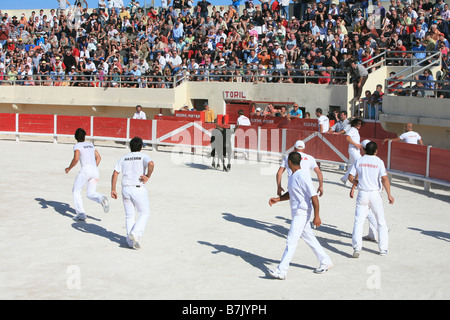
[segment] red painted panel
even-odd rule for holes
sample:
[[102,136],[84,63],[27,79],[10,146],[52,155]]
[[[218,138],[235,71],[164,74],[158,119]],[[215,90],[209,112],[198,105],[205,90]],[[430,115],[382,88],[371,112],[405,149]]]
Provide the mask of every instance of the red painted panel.
[[450,150],[444,149],[434,148],[430,148],[430,164],[429,177],[432,178],[450,182],[450,172],[449,168],[450,164]]
[[15,132],[15,114],[13,113],[0,113],[0,131],[13,132]]
[[126,138],[127,124],[127,118],[120,118],[98,117],[94,117],[93,122],[93,136],[105,137],[122,138]]
[[257,150],[258,129],[254,126],[240,126],[235,132],[235,147],[238,148],[244,148],[248,149]]
[[57,117],[57,134],[66,134],[73,135],[78,128],[83,128],[86,132],[87,136],[91,135],[90,134],[90,121],[91,117],[87,116],[63,116],[63,115]]
[[365,122],[363,126],[361,127],[360,131],[360,135],[366,137],[368,138],[366,139],[377,139],[396,138],[398,134],[386,131],[382,128],[381,124],[377,122]]
[[392,142],[391,153],[391,169],[406,172],[422,175],[426,175],[426,169],[427,147],[419,145],[415,145],[402,142]]
[[[206,146],[210,145],[210,136],[199,128],[195,127],[191,121],[158,121],[157,128],[157,139],[164,138],[159,142],[165,143],[178,144],[189,145]],[[176,130],[187,125],[185,129],[178,133],[172,133]],[[210,131],[214,128],[214,125],[209,125],[207,130]]]
[[226,114],[228,117],[228,123],[231,124],[236,124],[236,123],[238,116],[238,111],[242,109],[244,111],[244,115],[248,117],[250,117],[251,111],[252,113],[253,103],[249,101],[247,102],[240,102],[234,101],[226,104]]
[[46,115],[24,114],[19,114],[19,132],[30,133],[54,133],[54,115]]
[[144,140],[151,140],[152,138],[152,120],[130,119],[130,134],[129,132],[130,139],[136,136],[137,136]]

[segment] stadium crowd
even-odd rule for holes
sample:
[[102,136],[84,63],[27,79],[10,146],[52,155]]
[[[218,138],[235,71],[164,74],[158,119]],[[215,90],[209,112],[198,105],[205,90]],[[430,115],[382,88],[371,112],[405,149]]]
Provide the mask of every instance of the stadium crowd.
[[134,0],[125,5],[122,0],[99,0],[97,8],[89,8],[84,0],[76,0],[73,4],[62,0],[59,8],[34,12],[29,16],[12,16],[0,10],[0,85],[99,86],[149,88],[173,87],[179,71],[186,69],[191,81],[304,82],[346,84],[350,59],[360,63],[368,62],[365,67],[378,63],[381,58],[370,60],[384,51],[390,56],[398,59],[391,63],[402,64],[426,57],[428,52],[441,51],[443,76],[447,77],[449,68],[450,10],[443,0],[432,3],[428,0],[390,0],[389,7],[383,7],[382,3],[374,1],[369,12],[368,1],[353,1],[299,0],[293,3],[293,15],[288,10],[289,0],[262,0],[256,5],[253,0],[246,0],[241,7],[240,0],[234,0],[228,5],[217,6],[207,0],[162,0],[162,7],[146,9]]

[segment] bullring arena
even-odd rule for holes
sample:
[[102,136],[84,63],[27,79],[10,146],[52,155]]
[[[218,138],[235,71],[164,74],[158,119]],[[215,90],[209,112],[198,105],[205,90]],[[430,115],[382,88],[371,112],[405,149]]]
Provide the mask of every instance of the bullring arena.
[[[335,264],[326,274],[318,275],[312,272],[317,266],[317,259],[301,239],[285,282],[273,279],[266,272],[278,263],[284,248],[290,220],[289,204],[285,202],[270,208],[267,200],[276,193],[275,175],[279,163],[275,160],[255,161],[238,156],[234,158],[230,172],[212,169],[206,152],[182,153],[174,147],[160,148],[158,152],[147,146],[144,150],[155,161],[155,171],[147,186],[151,203],[151,217],[141,243],[142,250],[133,250],[126,247],[123,206],[120,200],[110,200],[111,210],[105,214],[99,205],[83,197],[88,217],[85,222],[75,222],[71,190],[76,170],[65,175],[64,170],[72,158],[73,139],[67,138],[55,143],[24,137],[19,142],[4,136],[0,142],[2,154],[1,249],[1,299],[176,299],[195,300],[202,299],[249,300],[342,299],[449,299],[448,282],[449,205],[450,197],[448,189],[432,185],[431,191],[423,191],[423,185],[399,178],[392,178],[393,205],[388,205],[384,193],[383,198],[389,228],[390,252],[387,257],[379,257],[377,243],[365,242],[360,259],[352,258],[351,238],[355,200],[348,197],[350,188],[339,181],[343,171],[330,164],[322,164],[325,194],[320,198],[321,226],[314,232]],[[128,151],[125,145],[109,142],[97,142],[97,147],[102,157],[98,191],[109,196],[111,175],[116,161]]]
[[[374,92],[372,99],[354,98],[354,71],[334,65],[325,79],[319,78],[320,63],[311,58],[310,69],[281,69],[237,67],[196,66],[191,62],[162,74],[157,71],[161,63],[155,48],[146,59],[152,65],[138,84],[134,79],[137,65],[145,69],[145,62],[125,63],[121,51],[108,56],[106,68],[121,66],[130,70],[120,75],[82,70],[91,59],[72,60],[76,45],[50,59],[56,68],[57,60],[76,61],[77,76],[38,72],[43,59],[33,58],[35,73],[28,77],[0,74],[0,141],[2,177],[0,181],[0,298],[6,300],[180,300],[183,307],[198,302],[219,300],[242,303],[259,301],[333,300],[445,300],[450,298],[449,254],[450,230],[450,163],[448,88],[450,59],[440,51],[430,50],[425,58],[415,58],[412,51],[397,59],[398,51],[381,50],[361,64],[370,75],[361,90]],[[389,255],[380,257],[377,242],[364,241],[360,258],[353,258],[352,237],[356,199],[349,196],[350,186],[340,182],[349,162],[348,145],[345,135],[319,132],[317,107],[333,122],[335,114],[346,111],[349,118],[361,117],[365,122],[360,131],[361,138],[378,142],[378,154],[388,170],[394,204],[388,204],[386,193],[382,194],[389,234]],[[289,202],[269,206],[269,200],[277,191],[275,176],[282,158],[289,153],[297,139],[306,142],[305,152],[317,158],[324,177],[324,193],[319,200],[322,225],[313,231],[333,262],[333,267],[323,274],[314,274],[319,262],[301,238],[286,278],[283,282],[272,278],[268,271],[278,265],[284,251],[291,220]],[[147,185],[151,213],[139,250],[129,249],[126,240],[125,218],[122,198],[111,200],[111,175],[119,158],[129,152],[128,143],[136,135],[146,142],[143,151],[155,162],[155,169]],[[101,206],[82,195],[87,217],[86,221],[76,221],[72,189],[79,165],[67,174],[64,170],[72,160],[75,129],[83,127],[101,155],[100,176],[97,191],[109,197],[110,209],[105,214]],[[251,126],[236,129],[232,141],[231,171],[211,167],[211,132],[217,125],[234,130],[240,109],[250,118]],[[412,123],[425,145],[417,145],[383,140],[395,138],[404,131],[405,123]],[[424,71],[434,74],[433,90],[416,90]],[[25,51],[39,55],[47,44],[29,44]],[[142,106],[148,119],[131,119],[138,104]],[[260,52],[271,49],[277,43],[266,37]],[[304,118],[290,117],[297,104]],[[159,18],[148,11],[148,22],[157,23]],[[380,100],[374,99],[376,87],[384,92]],[[182,308],[171,307],[175,315],[184,315]],[[2,48],[14,52],[12,40]],[[282,184],[285,190],[288,176],[284,173]],[[313,172],[313,184],[317,187],[319,182]],[[94,61],[99,67],[101,59],[96,55]],[[28,67],[23,59],[20,68]]]

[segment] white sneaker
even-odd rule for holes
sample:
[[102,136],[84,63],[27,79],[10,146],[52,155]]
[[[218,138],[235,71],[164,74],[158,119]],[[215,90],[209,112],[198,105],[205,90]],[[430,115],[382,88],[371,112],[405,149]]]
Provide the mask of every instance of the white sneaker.
[[102,204],[104,212],[107,213],[108,213],[109,209],[109,202],[107,197],[105,196],[103,196],[102,200]]
[[281,280],[285,280],[286,279],[286,275],[281,273],[281,271],[277,268],[273,270],[269,270],[269,274],[274,278]]
[[325,273],[327,271],[331,268],[332,268],[333,265],[327,265],[329,266],[324,265],[320,265],[322,266],[318,266],[320,267],[316,269],[315,268],[314,273],[319,274]]
[[384,250],[379,253],[381,257],[382,256],[387,256],[388,255],[388,251],[386,250]]
[[360,250],[356,250],[356,248],[353,253],[353,258],[359,258],[360,252]]
[[341,177],[340,180],[345,186],[347,182],[347,179],[344,178],[346,177]]
[[79,213],[81,214],[78,214],[74,217],[73,218],[74,221],[85,221],[86,219],[86,215],[83,213]]
[[133,247],[135,249],[141,249],[141,248],[138,238],[137,238],[132,234],[130,234],[129,237],[133,244],[132,248]]

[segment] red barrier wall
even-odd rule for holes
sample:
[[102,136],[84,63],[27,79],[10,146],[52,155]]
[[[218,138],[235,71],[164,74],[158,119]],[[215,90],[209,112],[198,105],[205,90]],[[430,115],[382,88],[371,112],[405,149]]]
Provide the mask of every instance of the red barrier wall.
[[450,181],[450,172],[449,168],[450,160],[450,150],[433,148],[430,148],[430,152],[429,177],[440,180]]
[[391,147],[391,162],[390,169],[422,175],[426,175],[426,173],[427,146],[416,145],[400,142],[392,142]]
[[[305,152],[319,159],[340,162],[344,161],[335,153],[336,149],[346,157],[348,157],[348,145],[344,135],[323,134],[322,137],[318,136],[316,130],[302,130],[290,128],[286,130],[286,150],[290,149],[297,140],[305,140],[306,146]],[[127,118],[92,117],[94,131],[90,133],[90,125],[91,117],[75,116],[57,116],[57,134],[67,134],[72,135],[78,127],[84,128],[88,135],[116,138],[127,138]],[[157,124],[157,139],[166,135],[171,136],[173,131],[185,126],[184,130],[170,137],[166,137],[162,142],[174,144],[181,143],[187,145],[210,146],[210,132],[215,128],[214,124],[201,124],[201,128],[191,121],[173,121],[159,120]],[[413,145],[401,142],[392,142],[390,169],[426,176],[427,146]],[[18,133],[37,133],[54,134],[54,115],[18,114]],[[436,179],[450,182],[450,173],[448,169],[450,161],[450,150],[434,148],[430,148],[430,158],[429,177]],[[261,126],[261,151],[276,152],[280,153],[282,149],[282,135],[283,129]],[[257,142],[258,126],[240,127],[235,134],[235,147],[257,150]],[[152,140],[152,120],[142,120],[130,119],[130,137],[139,136],[146,140]],[[15,132],[16,114],[0,114],[0,131]],[[387,165],[388,143],[383,144],[381,139],[375,139],[365,136],[361,133],[361,140],[368,138],[378,144],[378,155]],[[306,127],[310,128],[317,122],[313,120],[308,120]]]
[[130,128],[129,135],[130,139],[131,139],[136,136],[140,137],[144,140],[151,140],[152,138],[152,120],[130,119]]
[[1,113],[0,116],[0,131],[9,131],[13,132],[16,130],[15,125],[15,114]]
[[118,118],[98,117],[94,117],[93,121],[93,136],[105,137],[122,138],[126,138],[127,124],[127,118]]
[[90,125],[91,117],[87,116],[57,116],[57,134],[66,134],[73,135],[78,128],[83,128],[88,136],[90,135]]
[[27,133],[41,133],[50,134],[54,133],[54,115],[46,115],[24,114],[19,114],[19,131]]

